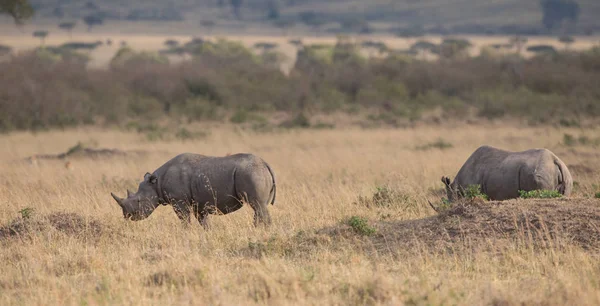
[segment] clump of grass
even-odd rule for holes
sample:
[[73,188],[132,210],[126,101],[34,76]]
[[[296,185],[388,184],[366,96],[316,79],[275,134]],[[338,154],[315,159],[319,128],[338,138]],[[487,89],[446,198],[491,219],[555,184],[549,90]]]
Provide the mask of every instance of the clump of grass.
[[439,139],[433,142],[418,146],[414,149],[424,151],[434,149],[444,150],[447,149],[454,147],[451,143],[447,142],[441,138],[439,138]]
[[200,139],[204,138],[208,136],[208,133],[203,131],[199,132],[193,132],[185,128],[180,128],[175,134],[176,138],[183,141],[190,140]]
[[34,210],[33,208],[27,207],[25,208],[20,210],[19,212],[22,218],[26,220],[31,218],[33,214]]
[[520,197],[525,199],[538,198],[558,198],[562,197],[562,195],[559,191],[555,190],[534,190],[528,191],[520,190],[519,193]]
[[358,201],[355,203],[369,208],[372,207],[393,207],[398,205],[402,203],[406,204],[410,201],[410,197],[406,194],[399,191],[388,186],[377,186],[375,191],[371,197],[359,196]]
[[595,198],[600,199],[600,192],[596,192],[594,196]]
[[368,221],[365,217],[352,216],[347,222],[348,225],[358,234],[365,236],[370,236],[376,233],[377,230],[369,225]]
[[480,198],[487,201],[489,198],[486,194],[481,191],[481,186],[477,184],[473,185],[468,185],[466,189],[464,191],[464,196],[469,199]]

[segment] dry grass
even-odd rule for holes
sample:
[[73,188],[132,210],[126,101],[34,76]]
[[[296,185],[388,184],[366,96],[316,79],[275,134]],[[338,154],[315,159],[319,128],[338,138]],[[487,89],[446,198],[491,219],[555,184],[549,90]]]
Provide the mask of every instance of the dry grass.
[[[20,133],[0,136],[0,166],[3,170],[0,179],[0,262],[0,304],[72,305],[125,304],[141,305],[206,304],[238,305],[243,304],[324,304],[415,305],[463,304],[473,305],[562,304],[595,305],[600,304],[600,266],[597,253],[598,203],[594,200],[555,202],[515,201],[489,209],[493,218],[469,223],[472,227],[482,223],[481,229],[509,227],[510,211],[525,205],[524,211],[556,213],[548,224],[548,234],[507,236],[500,243],[486,236],[464,236],[458,240],[469,243],[430,244],[436,232],[421,233],[412,245],[401,233],[410,234],[405,225],[424,231],[440,228],[461,228],[453,222],[452,213],[436,228],[435,217],[421,221],[432,226],[416,226],[412,220],[434,216],[426,200],[439,201],[442,175],[454,175],[472,151],[482,143],[515,150],[537,147],[550,148],[569,165],[575,165],[574,178],[577,183],[574,198],[593,197],[600,174],[600,156],[590,147],[567,148],[560,144],[564,133],[579,134],[583,131],[489,125],[432,127],[400,130],[358,130],[286,131],[256,134],[226,126],[213,126],[209,137],[189,142],[148,142],[140,135],[94,129],[84,129],[36,134]],[[245,208],[228,216],[211,216],[212,230],[204,231],[196,222],[188,228],[181,225],[170,207],[160,207],[147,221],[126,222],[110,195],[111,190],[123,194],[127,188],[134,188],[145,172],[153,170],[179,152],[196,152],[213,156],[245,151],[257,154],[270,163],[278,176],[278,200],[270,209],[274,223],[270,229],[253,229],[251,209]],[[83,156],[68,158],[71,166],[66,169],[64,160],[40,160],[35,164],[19,161],[30,155],[62,153],[78,141],[126,151],[150,151],[156,154],[90,159]],[[343,236],[328,233],[331,228],[343,230],[342,222],[353,216],[365,217],[379,232],[369,237],[345,232]],[[377,186],[390,186],[396,200],[384,205],[359,206],[359,196],[371,198]],[[454,146],[448,149],[414,150],[419,146],[441,138]],[[587,230],[589,243],[568,239],[573,232],[582,228]],[[583,221],[574,225],[559,218],[565,211]],[[541,242],[550,237],[543,248],[527,242],[523,237]],[[600,130],[585,130],[587,137],[599,137]],[[20,235],[6,234],[10,224]],[[521,229],[528,223],[517,223],[514,228]]]

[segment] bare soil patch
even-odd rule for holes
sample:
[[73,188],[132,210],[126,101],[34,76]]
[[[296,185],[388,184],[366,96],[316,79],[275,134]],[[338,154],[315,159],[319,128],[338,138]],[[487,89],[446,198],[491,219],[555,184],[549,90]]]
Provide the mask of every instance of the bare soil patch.
[[87,218],[74,213],[67,213],[59,212],[43,216],[19,217],[8,224],[0,227],[0,241],[12,238],[25,238],[37,233],[44,233],[50,230],[55,230],[70,236],[76,236],[99,237],[104,231],[104,226],[96,220]]
[[486,201],[476,199],[457,203],[452,207],[435,216],[414,220],[369,222],[368,226],[375,229],[374,233],[366,234],[345,223],[321,229],[313,233],[301,232],[289,239],[282,239],[275,236],[266,241],[250,242],[248,247],[242,250],[242,254],[255,258],[276,254],[281,256],[306,257],[321,249],[335,250],[354,249],[372,254],[387,254],[399,257],[407,252],[452,252],[465,251],[498,253],[509,248],[521,247],[539,250],[563,248],[569,246],[575,246],[587,251],[596,253],[600,251],[600,199],[518,199],[506,201]]

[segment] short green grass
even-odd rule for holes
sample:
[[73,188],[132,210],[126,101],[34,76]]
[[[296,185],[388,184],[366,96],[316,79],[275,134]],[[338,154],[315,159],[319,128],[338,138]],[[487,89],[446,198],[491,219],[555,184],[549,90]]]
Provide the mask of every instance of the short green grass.
[[464,191],[464,196],[467,198],[471,199],[476,198],[480,198],[485,200],[489,200],[489,198],[486,194],[481,191],[481,186],[479,185],[469,185]]
[[376,233],[376,229],[369,225],[368,220],[363,217],[354,216],[350,217],[347,223],[355,232],[361,235],[366,236],[370,236]]
[[534,190],[528,191],[520,190],[519,192],[520,198],[528,199],[537,198],[558,198],[562,197],[562,195],[559,191],[555,190]]

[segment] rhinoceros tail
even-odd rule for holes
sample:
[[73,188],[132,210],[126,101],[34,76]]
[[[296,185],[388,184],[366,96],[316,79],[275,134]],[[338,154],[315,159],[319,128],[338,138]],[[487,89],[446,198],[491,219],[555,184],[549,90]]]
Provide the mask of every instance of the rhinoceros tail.
[[273,171],[269,165],[269,164],[265,162],[265,165],[269,171],[272,177],[273,186],[272,187],[272,191],[273,195],[272,199],[270,203],[271,204],[273,205],[275,203],[276,195],[276,183],[275,176]]
[[568,196],[571,194],[573,186],[573,180],[571,175],[570,172],[565,164],[557,157],[555,157],[554,162],[560,172],[558,188],[557,188],[560,193],[566,196]]

